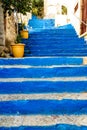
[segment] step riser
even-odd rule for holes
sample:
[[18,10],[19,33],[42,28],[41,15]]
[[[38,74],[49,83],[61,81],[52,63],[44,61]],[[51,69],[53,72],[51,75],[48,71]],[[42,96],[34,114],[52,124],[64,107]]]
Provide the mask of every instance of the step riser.
[[[77,40],[78,39],[78,35],[70,34],[62,34],[62,36],[60,32],[60,34],[54,33],[56,34],[51,33],[53,34],[47,33],[45,33],[43,34],[40,32],[37,33],[39,34],[33,34],[29,33],[30,40],[31,38],[32,40],[37,38],[38,39],[43,39],[45,35],[46,39],[54,39],[63,40],[61,39],[69,40],[73,40],[71,39],[75,40],[76,39]],[[84,41],[83,37],[82,39],[81,37],[81,41]],[[40,34],[38,33],[41,33],[41,36]]]
[[60,65],[79,65],[83,64],[83,58],[81,57],[82,58],[78,57],[72,57],[74,58],[70,57],[64,57],[66,58],[62,57],[29,57],[31,58],[27,57],[29,58],[25,58],[19,59],[21,58],[15,59],[11,58],[13,59],[0,59],[0,65],[23,65],[38,66],[45,66]]
[[76,34],[76,30],[75,32],[74,28],[69,29],[63,28],[65,29],[61,29],[58,27],[56,28],[55,27],[48,29],[49,28],[42,29],[44,28],[40,29],[38,28],[37,30],[33,30],[30,32],[34,31],[32,32],[36,31],[35,32],[37,35],[38,31],[44,33],[57,33],[55,32],[61,33],[62,32],[66,34],[68,33],[71,34]]
[[[87,52],[87,50],[83,51],[85,50],[60,50],[62,49],[58,50],[54,49],[56,50],[46,50],[48,51],[42,49],[42,50],[37,49],[37,53],[36,53],[35,49],[31,49],[31,53],[35,54],[40,54],[44,55],[46,53],[48,55],[60,55],[61,53],[61,55],[65,53],[65,55],[70,53],[71,54],[79,54],[77,55],[82,54],[83,54]],[[41,51],[43,50],[43,52]]]
[[[62,45],[66,46],[67,43],[68,44],[72,46],[73,45],[77,45],[75,44],[79,45],[83,45],[81,44],[85,45],[81,42],[77,41],[73,42],[75,41],[66,41],[66,43],[65,45],[65,41],[60,41],[56,40],[58,41],[52,40],[54,41],[47,40],[49,41],[45,40],[47,41],[43,40],[45,41],[41,40],[43,41],[34,40],[36,41],[30,41],[30,44],[34,44],[32,45],[36,44],[34,45],[38,44],[37,45],[41,44],[44,45],[42,44],[50,45],[51,44],[52,46],[52,44],[56,45],[54,44],[58,45],[56,44],[60,45],[64,46]],[[27,43],[29,43],[28,41]],[[50,42],[51,43],[49,43],[49,42]]]
[[[33,38],[34,39],[34,38],[39,38],[40,39],[44,37],[44,34],[46,38],[48,37],[49,40],[51,38],[61,39],[62,37],[63,39],[72,39],[72,38],[77,39],[78,38],[78,35],[75,34],[75,33],[69,33],[69,34],[68,33],[63,33],[61,32],[60,34],[59,32],[55,32],[55,33],[51,32],[49,33],[49,32],[44,32],[44,33],[43,32],[34,33],[34,34],[31,32],[29,34],[31,35],[29,35],[30,36],[30,38]],[[41,35],[39,33],[41,33]],[[82,37],[81,40],[82,40]],[[61,34],[62,33],[62,35]],[[49,37],[48,37],[49,36]],[[51,36],[51,37],[50,36]]]
[[61,29],[57,28],[53,27],[55,28],[46,29],[45,27],[45,29],[41,28],[43,29],[38,29],[34,30],[34,29],[29,31],[31,32],[29,33],[34,34],[32,33],[37,34],[39,33],[37,32],[41,32],[42,34],[46,33],[47,34],[52,34],[50,33],[56,34],[57,33],[62,34],[60,33],[65,34],[72,34],[77,35],[76,31],[72,28],[73,29],[68,29],[64,28],[66,29]]
[[39,114],[46,115],[53,115],[51,114],[61,115],[65,114],[70,115],[78,115],[87,114],[87,100],[71,100],[66,99],[62,100],[58,100],[60,101],[56,100],[27,100],[23,101],[25,100],[11,101],[6,101],[0,102],[0,114],[5,115],[35,115]]
[[70,56],[68,57],[72,56],[71,57],[79,56],[77,57],[82,56],[87,56],[87,53],[74,53],[76,54],[72,53],[67,53],[69,52],[65,53],[59,53],[53,54],[55,53],[51,54],[53,53],[49,54],[51,53],[47,54],[49,53],[45,54],[41,54],[37,52],[36,52],[32,54],[32,50],[31,52],[25,53],[24,57],[25,56],[26,57],[30,57],[31,55],[31,57],[35,56],[39,57],[40,56],[53,56],[57,57],[58,56],[63,56],[65,57]]
[[49,47],[48,51],[47,49],[46,51],[46,47],[41,46],[43,47],[38,47],[32,46],[34,47],[30,47],[31,51],[35,51],[37,48],[37,51],[42,52],[40,51],[47,52],[54,52],[55,50],[55,53],[58,52],[56,53],[61,52],[72,52],[70,53],[74,52],[78,52],[76,53],[82,52],[83,52],[83,53],[87,51],[87,46],[86,48],[84,47],[80,49],[81,48],[75,47],[69,48],[65,47],[66,50],[62,49],[62,47],[58,48],[53,47]]
[[[71,51],[76,50],[80,50],[78,51],[82,50],[80,51],[84,50],[84,52],[87,48],[87,45],[71,45],[73,46],[69,45],[64,45],[62,49],[62,45],[58,45],[54,44],[53,46],[53,44],[49,45],[51,44],[45,45],[47,44],[42,45],[44,44],[40,44],[36,43],[38,44],[33,44],[31,43],[29,47],[28,44],[25,48],[26,50],[28,46],[30,50],[33,49],[37,49],[35,50],[39,49],[39,50],[43,49],[43,52],[45,50],[46,51],[51,50],[49,51],[55,50],[59,50],[57,51],[61,50],[65,50],[63,51],[69,50],[73,50]],[[46,49],[47,48],[49,49]]]
[[13,127],[8,128],[2,127],[0,127],[0,130],[58,130],[56,129],[61,130],[63,129],[68,130],[86,130],[87,128],[86,126],[79,126],[64,124],[59,124],[57,125],[58,124],[55,125],[51,126],[53,125],[49,126],[27,126]]
[[50,68],[46,67],[48,68],[9,68],[11,69],[7,68],[0,68],[0,78],[46,78],[61,77],[73,77],[73,76],[77,77],[80,76],[78,77],[83,76],[87,76],[87,67],[58,67]]
[[[29,47],[30,49],[30,51],[35,51],[36,50],[40,52],[43,51],[48,52],[46,51],[50,52],[55,51],[60,52],[58,51],[68,52],[66,51],[71,52],[75,52],[73,51],[80,52],[78,51],[82,52],[86,52],[87,51],[87,47],[79,47],[79,48],[76,46],[72,46],[72,48],[67,46],[65,46],[63,50],[62,46],[57,47],[59,46],[56,47],[56,45],[52,47],[53,46],[47,46],[39,45],[41,46],[37,45],[33,46],[35,45]],[[26,52],[27,48],[27,46],[25,49]],[[48,50],[45,49],[48,48]],[[65,50],[64,51],[64,49],[65,49]]]
[[32,94],[39,93],[37,94],[44,93],[62,93],[66,92],[73,93],[80,93],[87,92],[87,81],[64,81],[66,82],[62,81],[52,81],[54,82],[48,81],[30,81],[32,82],[28,81],[21,81],[21,80],[20,78],[20,82],[0,82],[0,94]]

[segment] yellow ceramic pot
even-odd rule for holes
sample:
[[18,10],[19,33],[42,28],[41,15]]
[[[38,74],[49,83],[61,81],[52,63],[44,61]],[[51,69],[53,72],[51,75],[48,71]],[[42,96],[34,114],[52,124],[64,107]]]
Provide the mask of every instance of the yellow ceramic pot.
[[20,33],[22,37],[22,38],[27,39],[28,39],[29,36],[28,31],[29,30],[24,30],[20,31]]
[[24,56],[24,50],[25,44],[17,43],[19,44],[11,44],[11,50],[14,57],[20,58]]

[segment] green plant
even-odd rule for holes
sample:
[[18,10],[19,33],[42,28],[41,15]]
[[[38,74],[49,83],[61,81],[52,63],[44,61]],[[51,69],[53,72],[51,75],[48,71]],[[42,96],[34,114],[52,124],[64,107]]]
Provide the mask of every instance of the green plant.
[[44,0],[32,0],[32,11],[33,15],[35,15],[40,18],[43,18],[44,14]]
[[16,37],[15,43],[17,44],[22,42],[22,38],[20,34],[19,33]]
[[22,31],[24,29],[25,25],[25,23],[21,23],[21,25]]
[[7,11],[8,12],[10,16],[11,14],[14,10],[18,12],[17,13],[27,14],[26,13],[26,12],[30,12],[31,8],[32,8],[31,3],[32,0],[0,0],[1,4],[2,2],[2,7],[4,12],[4,16],[6,16]]
[[[2,5],[3,10],[4,14],[4,23],[6,28],[6,20],[7,12],[10,16],[15,10],[16,13],[16,17],[18,13],[23,13],[21,14],[26,15],[26,12],[30,12],[32,8],[32,3],[31,5],[32,1],[33,0],[0,0],[0,2]],[[17,25],[17,35],[18,33],[18,23]],[[6,30],[5,29],[5,31],[6,31]]]
[[21,30],[24,30],[26,28],[26,24],[25,23],[21,23]]

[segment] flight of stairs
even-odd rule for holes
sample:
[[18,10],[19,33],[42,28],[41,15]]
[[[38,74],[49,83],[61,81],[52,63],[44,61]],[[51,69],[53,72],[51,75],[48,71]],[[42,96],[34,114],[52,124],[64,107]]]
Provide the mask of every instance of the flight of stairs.
[[[87,57],[86,59],[87,53],[87,47],[86,43],[83,38],[79,39],[72,25],[68,25],[56,28],[53,28],[53,24],[51,24],[51,20],[45,22],[50,23],[50,27],[46,28],[41,28],[43,27],[39,25],[43,22],[42,21],[38,24],[39,28],[36,26],[31,26],[35,28],[30,28],[29,39],[23,39],[23,41],[26,45],[25,52],[25,58],[10,58],[8,59],[0,58],[0,130],[87,130]],[[31,25],[39,22],[34,20],[33,24],[31,20]]]
[[34,28],[36,29],[31,29],[29,32],[29,39],[26,39],[22,41],[26,44],[25,52],[25,56],[87,56],[87,46],[86,42],[83,38],[79,38],[73,26],[69,24],[69,25],[62,26],[57,28],[52,28],[52,27],[48,29],[40,29],[40,28],[38,29]]
[[33,16],[31,20],[30,18],[28,25],[30,29],[39,29],[37,28],[42,29],[53,28],[55,25],[55,20],[53,19],[40,19],[34,16]]

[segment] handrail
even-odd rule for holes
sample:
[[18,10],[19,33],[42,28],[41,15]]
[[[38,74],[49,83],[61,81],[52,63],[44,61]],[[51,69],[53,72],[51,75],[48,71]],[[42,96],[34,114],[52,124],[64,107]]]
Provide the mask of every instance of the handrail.
[[73,13],[74,16],[82,23],[86,26],[87,26],[87,24],[82,20]]
[[81,38],[83,37],[87,39],[87,32],[86,32],[82,34],[78,37]]
[[87,39],[87,23],[86,23],[78,17],[73,13],[72,14],[81,22],[79,23],[83,23],[86,27],[86,32],[80,35],[79,37],[81,38],[82,37],[86,37]]
[[[87,40],[87,23],[86,23],[77,16],[76,17],[75,13],[71,12],[80,22],[81,23],[83,23],[86,27],[86,32],[80,35],[79,37],[82,38],[80,37],[85,37]],[[78,0],[77,4],[79,2]]]

